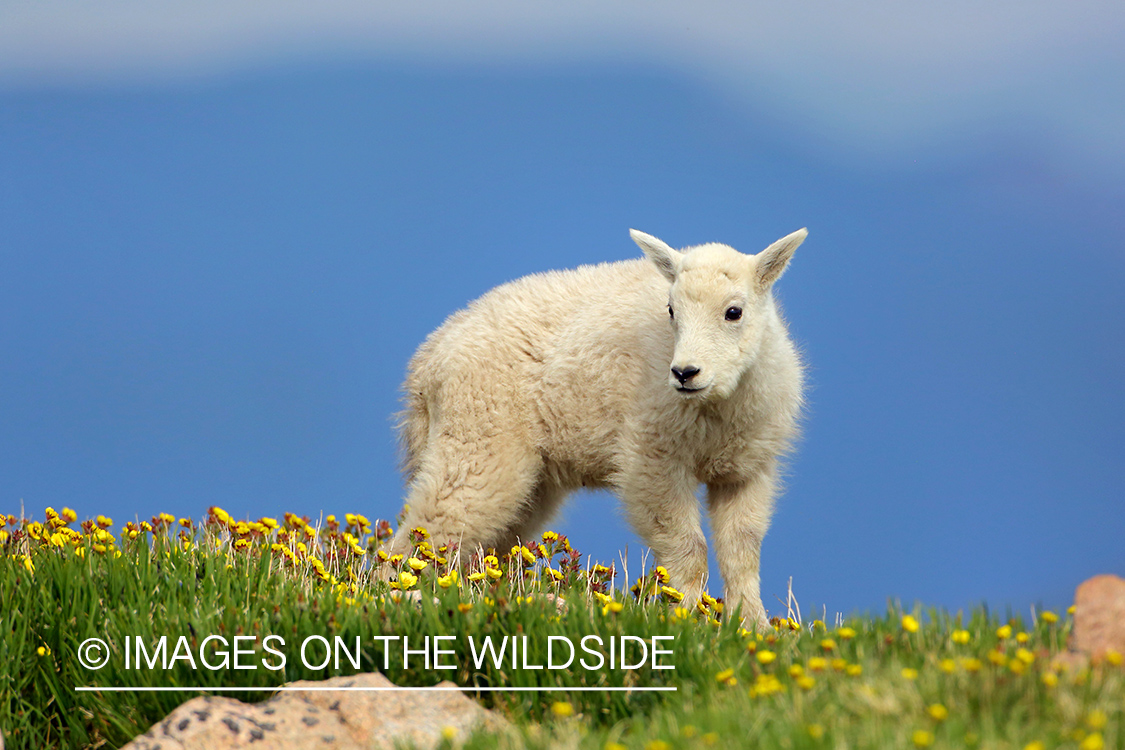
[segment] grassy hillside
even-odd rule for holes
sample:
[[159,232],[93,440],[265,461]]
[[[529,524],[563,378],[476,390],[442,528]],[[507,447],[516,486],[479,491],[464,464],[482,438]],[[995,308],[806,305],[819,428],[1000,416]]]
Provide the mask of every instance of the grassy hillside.
[[[202,523],[165,516],[115,530],[109,518],[78,523],[72,512],[48,510],[42,523],[6,516],[0,533],[0,726],[7,748],[119,747],[205,687],[268,687],[299,679],[321,679],[361,671],[383,671],[398,685],[432,685],[444,679],[475,687],[676,687],[676,691],[480,692],[473,695],[514,722],[516,735],[453,738],[472,747],[690,748],[739,744],[788,748],[854,747],[1125,748],[1125,670],[1117,653],[1092,666],[1065,654],[1071,621],[1066,612],[1000,619],[983,608],[958,614],[919,609],[833,623],[778,620],[769,632],[749,632],[714,598],[688,610],[658,567],[626,582],[622,571],[589,562],[557,535],[453,567],[453,550],[434,548],[418,529],[412,554],[391,558],[379,549],[390,528],[353,514],[314,526],[297,516],[240,523],[214,507]],[[75,691],[78,686],[187,687],[183,692]],[[320,664],[337,637],[359,663]],[[87,638],[106,642],[108,662],[96,671],[83,666],[79,657],[98,658]],[[428,667],[420,652],[403,659],[400,643],[418,651],[426,640],[443,650]],[[484,653],[484,638],[508,649],[500,661]],[[264,700],[265,692],[236,695],[243,700]],[[304,662],[299,646],[311,638]]]

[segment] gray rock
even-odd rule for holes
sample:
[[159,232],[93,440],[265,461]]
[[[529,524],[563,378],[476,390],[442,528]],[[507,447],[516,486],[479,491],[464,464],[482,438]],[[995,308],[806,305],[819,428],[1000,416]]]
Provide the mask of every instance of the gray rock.
[[[313,691],[283,691],[261,704],[248,704],[230,698],[205,696],[189,700],[122,750],[222,750],[252,746],[256,750],[346,750],[393,749],[397,743],[412,742],[417,748],[432,748],[446,735],[464,741],[478,726],[500,732],[508,723],[480,706],[459,691],[365,691],[321,690]],[[372,673],[315,682],[302,681],[291,683],[291,687],[339,688],[344,687],[394,687],[382,674]],[[438,687],[455,687],[452,682],[444,682]]]

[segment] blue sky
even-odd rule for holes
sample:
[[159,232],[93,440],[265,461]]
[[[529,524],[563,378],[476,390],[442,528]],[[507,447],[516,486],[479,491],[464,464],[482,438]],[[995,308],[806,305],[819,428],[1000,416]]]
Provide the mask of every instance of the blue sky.
[[[1100,571],[1123,573],[1125,309],[1125,56],[1113,43],[1125,22],[1109,5],[998,5],[983,16],[868,5],[851,16],[755,12],[714,3],[688,12],[664,4],[576,5],[563,15],[508,3],[483,3],[471,19],[450,2],[441,14],[340,2],[309,9],[289,3],[268,18],[220,4],[53,4],[0,9],[0,511],[66,506],[123,521],[164,511],[198,516],[215,503],[237,514],[352,512],[393,517],[403,498],[391,425],[407,358],[444,317],[493,286],[530,272],[638,256],[626,230],[633,226],[679,246],[717,240],[751,253],[803,225],[811,232],[777,290],[810,367],[810,406],[801,443],[764,549],[763,597],[772,610],[791,576],[803,607],[834,611],[881,610],[888,597],[958,608],[986,599],[993,607],[1066,606],[1077,582]],[[606,495],[583,495],[555,523],[583,551],[604,559],[638,543]]]

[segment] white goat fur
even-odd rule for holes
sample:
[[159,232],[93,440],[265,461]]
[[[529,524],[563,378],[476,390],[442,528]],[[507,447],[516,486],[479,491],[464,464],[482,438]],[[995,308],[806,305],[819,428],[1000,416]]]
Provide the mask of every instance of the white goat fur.
[[[802,399],[802,367],[771,294],[772,286],[807,233],[803,228],[753,256],[713,242],[678,252],[656,238],[634,230],[630,234],[648,258],[532,275],[497,287],[451,317],[425,341],[412,358],[404,386],[406,405],[400,425],[409,487],[407,512],[391,548],[403,548],[410,529],[422,525],[439,541],[458,541],[464,551],[487,546],[503,550],[538,533],[570,491],[580,487],[610,487],[618,493],[634,528],[689,601],[698,598],[707,580],[707,548],[696,490],[706,483],[711,530],[730,612],[740,605],[746,622],[766,623],[759,582],[760,545],[772,515],[779,460],[795,438]],[[691,366],[700,370],[683,384],[698,390],[680,391],[680,378]]]

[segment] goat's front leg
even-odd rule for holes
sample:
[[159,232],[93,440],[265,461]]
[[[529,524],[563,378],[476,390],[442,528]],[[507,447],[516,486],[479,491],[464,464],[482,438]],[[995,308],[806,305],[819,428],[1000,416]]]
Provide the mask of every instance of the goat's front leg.
[[720,571],[725,583],[725,612],[733,613],[740,605],[743,622],[756,624],[761,628],[768,627],[768,622],[760,591],[760,565],[761,543],[768,529],[772,514],[775,485],[774,471],[767,468],[748,480],[731,483],[708,483],[708,501],[711,529]]
[[620,489],[625,509],[635,531],[654,552],[657,562],[668,570],[672,586],[683,593],[685,605],[689,607],[700,598],[707,578],[707,544],[703,533],[699,504],[695,496],[697,485],[693,477],[686,474],[670,473],[665,466],[653,465],[636,468],[622,483]]

